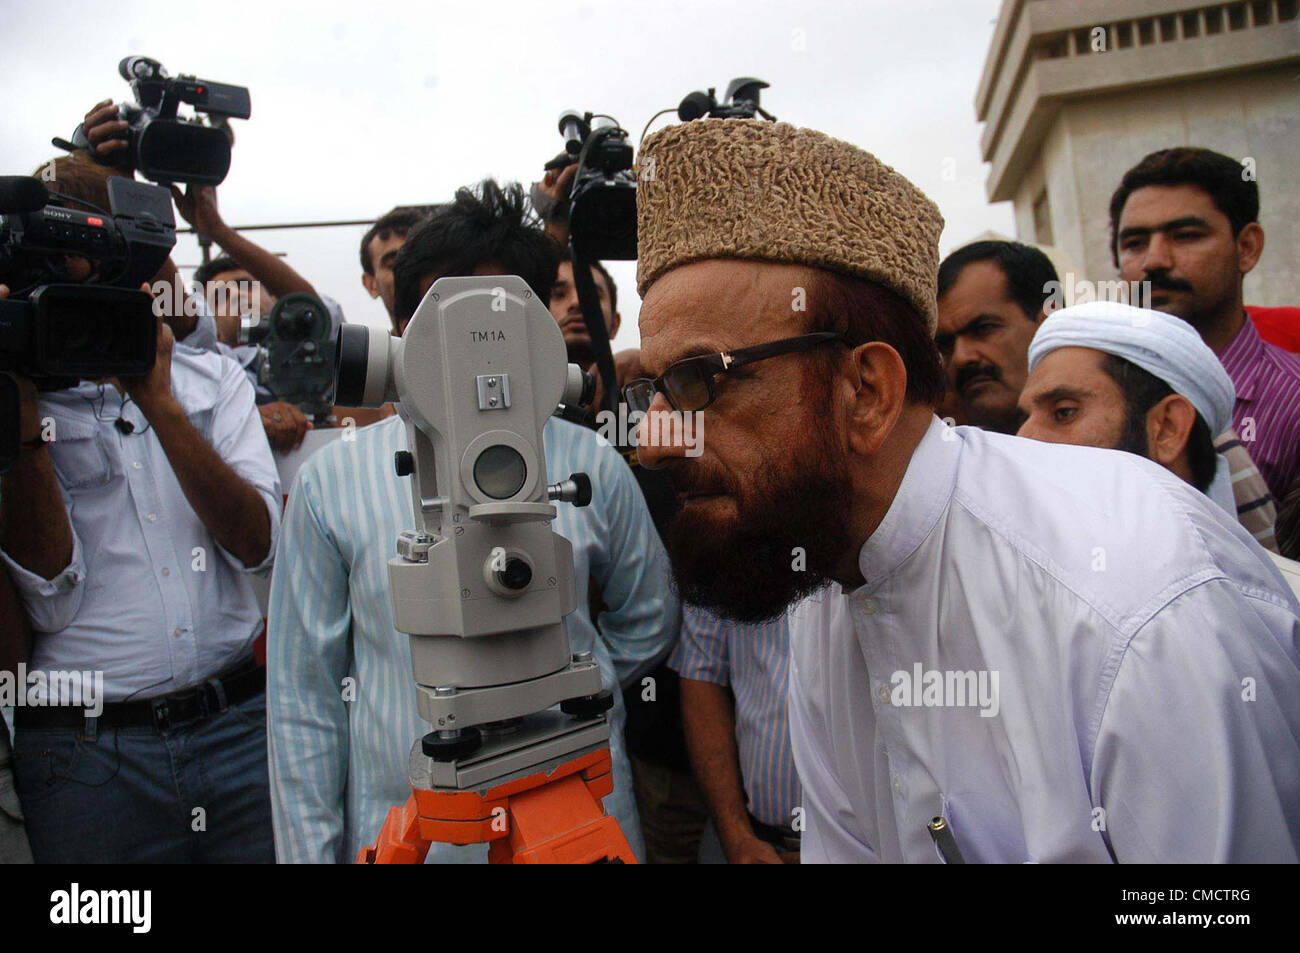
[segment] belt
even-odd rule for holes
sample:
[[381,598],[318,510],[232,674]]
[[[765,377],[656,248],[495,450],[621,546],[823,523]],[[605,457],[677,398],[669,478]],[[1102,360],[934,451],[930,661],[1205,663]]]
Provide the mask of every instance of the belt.
[[749,820],[756,836],[777,849],[788,851],[800,851],[801,835],[791,827],[768,825],[750,813]]
[[104,703],[102,712],[96,717],[90,716],[87,709],[68,706],[35,707],[29,706],[17,707],[14,712],[16,729],[47,728],[81,728],[91,721],[95,730],[118,728],[152,728],[165,732],[175,726],[225,711],[229,706],[239,704],[265,691],[265,669],[251,659],[231,671],[210,679],[195,687],[152,699]]

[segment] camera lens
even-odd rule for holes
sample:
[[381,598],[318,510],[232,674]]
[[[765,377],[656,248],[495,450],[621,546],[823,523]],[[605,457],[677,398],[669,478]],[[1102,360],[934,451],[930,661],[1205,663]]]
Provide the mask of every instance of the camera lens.
[[473,469],[473,478],[481,492],[494,499],[507,499],[517,494],[524,484],[527,471],[526,463],[518,451],[508,446],[498,444],[489,447],[482,452],[475,461]]
[[532,582],[532,570],[528,563],[518,557],[512,556],[507,559],[506,568],[498,573],[498,579],[503,586],[509,589],[517,591],[525,589]]
[[335,368],[336,389],[335,394],[335,403],[348,407],[361,406],[365,390],[368,362],[369,340],[368,330],[365,326],[345,324],[339,328],[337,342]]

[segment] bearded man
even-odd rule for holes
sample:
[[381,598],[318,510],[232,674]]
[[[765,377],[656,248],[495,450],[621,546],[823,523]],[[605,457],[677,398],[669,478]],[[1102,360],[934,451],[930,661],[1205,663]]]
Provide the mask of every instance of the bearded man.
[[790,609],[790,737],[803,789],[805,861],[1296,861],[1300,840],[1300,607],[1262,550],[1229,515],[1184,481],[1126,453],[1048,444],[944,424],[934,416],[943,375],[933,339],[940,214],[915,186],[866,152],[813,131],[749,120],[701,120],[662,130],[645,141],[638,201],[642,361],[650,377],[627,386],[629,404],[649,412],[640,436],[687,431],[673,415],[699,411],[704,452],[688,457],[683,442],[639,439],[642,464],[667,468],[682,505],[668,543],[682,597],[732,618],[755,621]]

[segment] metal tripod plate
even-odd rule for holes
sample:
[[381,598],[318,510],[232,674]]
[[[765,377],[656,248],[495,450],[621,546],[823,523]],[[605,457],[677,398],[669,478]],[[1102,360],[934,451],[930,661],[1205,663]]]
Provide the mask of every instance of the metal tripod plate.
[[438,763],[424,755],[418,739],[412,748],[408,765],[412,788],[438,790],[475,790],[481,793],[492,787],[541,771],[549,771],[574,758],[609,744],[610,727],[606,718],[576,719],[557,710],[552,709],[525,716],[513,731],[500,735],[485,733],[483,746],[472,755],[454,762]]

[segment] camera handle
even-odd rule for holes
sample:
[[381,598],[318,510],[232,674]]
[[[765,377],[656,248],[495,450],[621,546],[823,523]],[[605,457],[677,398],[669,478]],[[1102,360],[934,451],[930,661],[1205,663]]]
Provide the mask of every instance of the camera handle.
[[[590,260],[579,252],[572,239],[570,244],[574,281],[584,322],[591,338],[598,373],[604,388],[604,406],[595,410],[603,409],[616,413],[620,398],[608,330],[595,283]],[[620,451],[626,448],[619,446]]]

